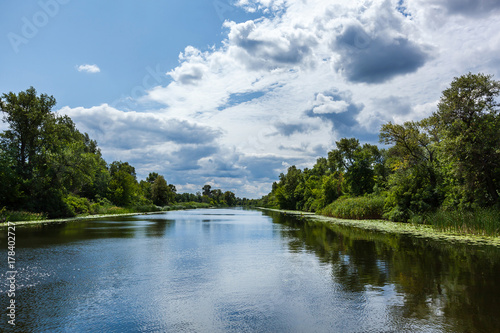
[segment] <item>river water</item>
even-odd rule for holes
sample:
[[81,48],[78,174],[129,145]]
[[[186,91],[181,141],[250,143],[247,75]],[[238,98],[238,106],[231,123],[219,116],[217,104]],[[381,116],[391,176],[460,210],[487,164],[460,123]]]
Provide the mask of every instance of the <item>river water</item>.
[[236,209],[208,209],[170,212],[160,214],[16,227],[16,327],[8,324],[7,246],[6,229],[1,229],[1,300],[2,310],[0,328],[2,332],[326,332],[500,332],[500,249],[494,247],[465,245],[362,230],[302,219],[278,213]]

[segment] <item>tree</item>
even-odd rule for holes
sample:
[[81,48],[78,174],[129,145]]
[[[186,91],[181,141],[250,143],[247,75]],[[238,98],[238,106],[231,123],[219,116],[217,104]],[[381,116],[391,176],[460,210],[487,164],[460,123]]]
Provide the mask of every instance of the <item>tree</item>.
[[375,166],[381,163],[381,154],[377,146],[368,144],[360,145],[358,140],[354,138],[343,138],[336,142],[337,149],[332,150],[328,154],[328,163],[330,167],[330,172],[340,171],[344,174],[343,181],[344,179],[343,187],[345,193],[355,196],[359,196],[372,192],[375,184]]
[[[448,182],[453,189],[454,200],[449,200],[448,205],[459,204],[466,207],[471,205],[488,206],[500,203],[500,121],[498,96],[500,95],[500,82],[493,80],[491,75],[469,73],[454,79],[449,88],[443,91],[437,112],[433,115],[442,141],[442,157],[448,168]],[[448,199],[452,198],[449,194]]]
[[223,198],[223,194],[222,190],[219,189],[215,189],[211,191],[211,196],[215,201],[217,203],[221,203],[221,201]]
[[155,180],[151,188],[152,200],[155,205],[163,206],[167,204],[171,201],[172,197],[172,189],[168,186],[166,181],[164,177],[160,175],[158,175]]
[[[52,217],[68,215],[70,211],[64,200],[66,196],[80,193],[95,194],[92,190],[102,186],[94,187],[96,181],[103,178],[101,173],[105,167],[105,163],[102,158],[96,142],[90,139],[87,134],[80,133],[71,119],[67,116],[58,116],[50,111],[56,102],[53,97],[44,94],[37,96],[36,90],[32,87],[24,92],[4,94],[0,99],[0,108],[4,116],[3,121],[7,123],[9,128],[1,134],[0,149],[3,161],[9,165],[10,172],[2,172],[8,181],[14,179],[17,185],[12,187],[12,195],[17,196],[10,200],[10,208],[46,212]],[[8,177],[13,170],[15,177]]]
[[230,191],[226,191],[225,193],[224,191],[224,200],[228,206],[232,206],[236,205],[236,202],[237,200],[234,193]]
[[111,200],[113,202],[117,205],[126,206],[131,204],[135,195],[137,191],[137,183],[136,179],[135,168],[131,166],[128,162],[114,161],[110,166],[110,171],[111,179],[109,184]]
[[149,184],[153,184],[159,175],[158,173],[154,172],[151,173],[150,172],[147,178],[146,177],[146,182],[151,183]]
[[302,194],[300,191],[296,191],[297,188],[302,181],[302,171],[294,166],[289,167],[286,175],[280,173],[280,181],[277,188],[275,195],[276,200],[280,208],[285,209],[297,209],[297,203],[302,200]]
[[3,121],[9,123],[9,129],[1,134],[2,144],[7,152],[9,152],[15,159],[18,174],[25,179],[31,177],[36,166],[36,157],[40,152],[42,147],[43,131],[44,124],[52,117],[51,110],[56,104],[54,97],[43,94],[38,97],[36,91],[32,86],[24,92],[4,94],[0,99],[0,109],[4,114]]
[[211,197],[211,186],[207,184],[203,186],[202,191],[203,191],[202,194],[204,196]]
[[390,220],[405,221],[410,218],[412,214],[423,212],[439,206],[442,200],[440,192],[439,171],[439,163],[437,159],[437,138],[435,128],[430,120],[426,119],[420,122],[406,122],[402,125],[389,123],[383,125],[380,134],[380,142],[393,145],[388,152],[389,158],[387,163],[393,172],[389,177],[389,191],[386,203],[388,211],[386,215]]

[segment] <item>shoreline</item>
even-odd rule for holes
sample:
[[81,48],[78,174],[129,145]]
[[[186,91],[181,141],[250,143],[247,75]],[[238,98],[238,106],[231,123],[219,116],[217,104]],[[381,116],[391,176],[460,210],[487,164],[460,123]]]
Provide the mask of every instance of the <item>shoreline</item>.
[[408,223],[385,221],[387,220],[357,220],[343,219],[325,216],[309,212],[273,209],[272,208],[256,207],[257,209],[271,211],[303,217],[312,220],[357,228],[385,233],[396,233],[409,235],[420,238],[425,238],[444,241],[465,243],[473,245],[487,245],[500,247],[500,236],[490,236],[468,235],[459,234],[455,232],[439,231],[428,225],[416,225]]
[[[72,222],[88,220],[103,218],[110,217],[114,217],[131,216],[142,215],[163,214],[169,211],[157,211],[155,212],[144,212],[130,213],[108,214],[103,214],[82,216],[54,219],[41,220],[27,221],[14,221],[9,223],[16,225],[14,226],[21,225],[37,224],[52,223],[57,223]],[[5,227],[9,224],[7,222],[0,223],[0,228]]]

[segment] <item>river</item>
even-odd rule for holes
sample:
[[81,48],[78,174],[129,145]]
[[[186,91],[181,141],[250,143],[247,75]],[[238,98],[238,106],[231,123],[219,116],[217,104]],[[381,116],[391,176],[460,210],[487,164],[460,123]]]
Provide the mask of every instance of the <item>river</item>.
[[[0,327],[3,332],[301,332],[500,332],[500,248],[491,246],[468,245],[365,230],[302,219],[280,213],[238,209],[204,209],[71,222],[16,226],[16,290],[14,298],[8,297],[7,266],[7,229],[0,229],[2,270],[0,276],[2,314]],[[11,299],[16,299],[15,326],[8,324],[7,307]]]

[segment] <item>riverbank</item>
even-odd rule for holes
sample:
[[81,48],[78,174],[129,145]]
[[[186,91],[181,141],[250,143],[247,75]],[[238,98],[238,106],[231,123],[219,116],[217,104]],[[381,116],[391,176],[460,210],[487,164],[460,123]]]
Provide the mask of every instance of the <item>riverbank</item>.
[[[115,217],[132,216],[141,215],[162,214],[168,211],[181,210],[204,208],[215,208],[204,204],[194,205],[191,203],[185,204],[187,205],[178,204],[170,206],[166,206],[161,210],[146,212],[139,211],[135,212],[119,213],[113,213],[95,214],[83,215],[71,217],[52,219],[29,220],[23,221],[11,221],[9,222],[18,225],[39,224],[72,222],[77,221],[97,219],[109,217]],[[0,222],[0,228],[7,226],[8,222]]]
[[[164,214],[167,211],[157,211],[155,212],[140,212],[132,213],[110,214],[106,214],[90,215],[73,217],[56,219],[39,220],[27,221],[14,221],[9,223],[17,225],[37,224],[56,223],[70,222],[96,219],[108,217],[136,216],[137,215]],[[7,225],[8,222],[0,223],[0,227],[8,226]]]
[[369,230],[387,233],[395,233],[406,234],[421,238],[426,238],[454,242],[458,242],[479,245],[488,245],[500,247],[500,237],[489,236],[467,235],[451,232],[439,231],[428,225],[417,225],[409,223],[394,222],[383,220],[355,220],[334,218],[307,212],[273,209],[269,208],[257,207],[258,209],[277,212],[323,222],[331,223]]

